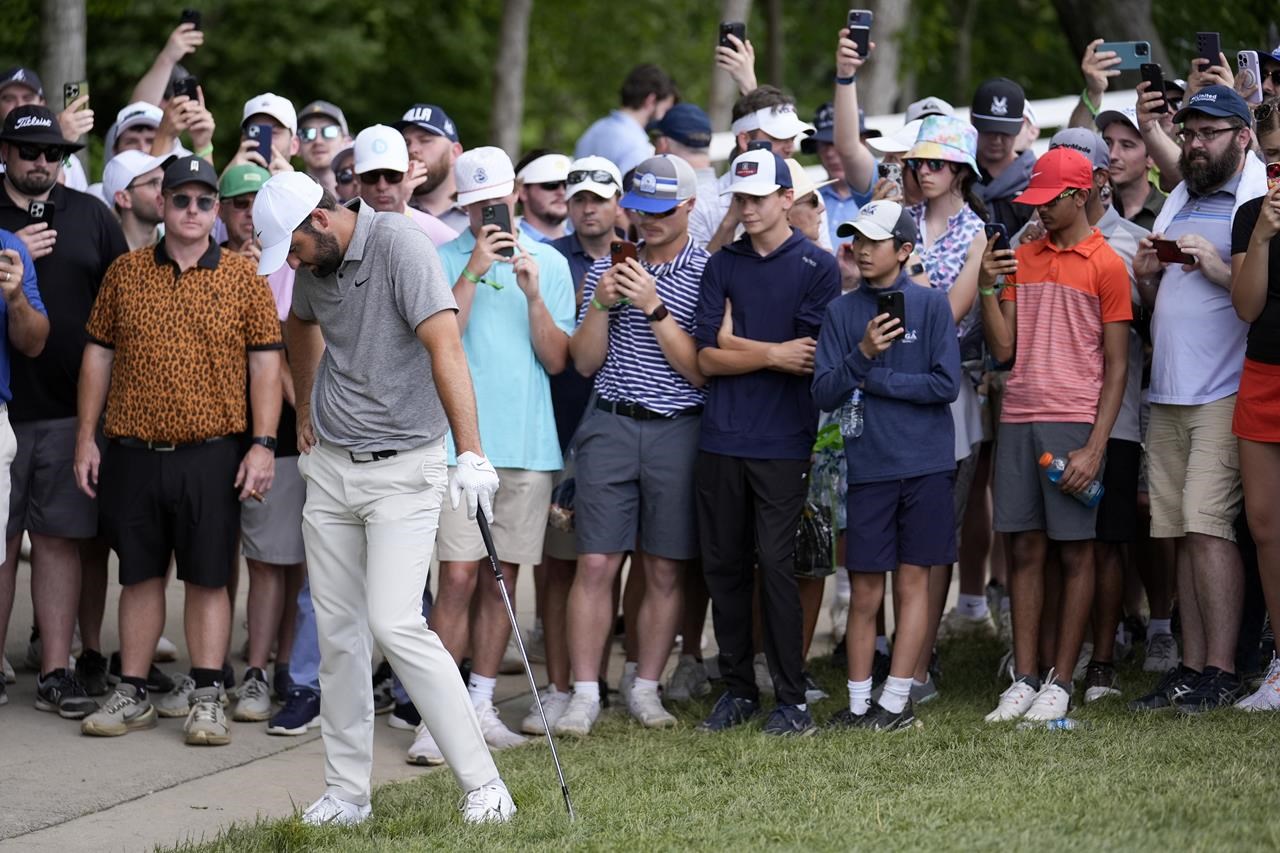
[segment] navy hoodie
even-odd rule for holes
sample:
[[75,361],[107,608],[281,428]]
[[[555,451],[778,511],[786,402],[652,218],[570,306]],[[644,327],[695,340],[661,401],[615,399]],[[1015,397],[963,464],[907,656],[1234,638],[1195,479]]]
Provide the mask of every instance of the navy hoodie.
[[974,192],[987,206],[991,220],[1005,225],[1011,235],[1023,227],[1030,218],[1034,208],[1027,205],[1014,203],[1012,199],[1025,190],[1029,182],[1036,159],[1034,152],[1028,150],[1023,152],[997,177],[993,178],[983,171],[980,181],[974,185]]
[[[858,484],[904,479],[954,470],[954,427],[949,404],[958,397],[961,372],[956,327],[947,297],[942,291],[921,286],[902,275],[888,288],[877,289],[864,285],[830,304],[818,342],[812,386],[814,400],[822,409],[835,411],[844,404],[859,385],[863,386],[864,424],[861,436],[844,440],[849,484]],[[876,359],[867,359],[858,348],[870,320],[877,315],[877,296],[891,290],[904,291],[906,332]]]
[[[776,343],[807,336],[817,339],[826,307],[840,292],[840,274],[834,257],[793,229],[790,237],[769,255],[760,257],[746,235],[715,253],[708,261],[702,276],[695,337],[698,350],[714,346],[723,319],[726,297],[731,303],[735,336]],[[755,459],[809,459],[816,434],[818,411],[812,400],[809,377],[766,369],[712,378],[701,423],[700,449],[712,453]]]

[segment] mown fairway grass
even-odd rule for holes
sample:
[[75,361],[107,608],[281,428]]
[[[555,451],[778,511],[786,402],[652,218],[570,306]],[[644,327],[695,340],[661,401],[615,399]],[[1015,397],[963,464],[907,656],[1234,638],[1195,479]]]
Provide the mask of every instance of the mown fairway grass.
[[[908,850],[1176,850],[1280,849],[1280,782],[1275,771],[1280,735],[1276,717],[1225,711],[1196,718],[1132,715],[1115,699],[1072,712],[1091,726],[1081,731],[1023,731],[982,723],[999,692],[992,678],[1000,650],[994,642],[968,641],[944,648],[942,696],[919,711],[923,729],[887,735],[821,733],[801,740],[778,741],[760,734],[757,725],[716,737],[693,732],[711,701],[684,708],[676,731],[648,732],[618,713],[607,713],[589,740],[558,743],[579,819],[569,825],[544,741],[498,755],[498,763],[520,809],[513,824],[497,827],[464,827],[454,807],[459,794],[448,772],[432,772],[413,782],[384,786],[374,794],[374,818],[359,828],[314,830],[293,819],[234,827],[214,842],[175,848],[184,851],[542,850]],[[843,674],[818,662],[814,672],[833,697],[813,707],[821,725],[846,699]],[[1131,667],[1121,672],[1126,701],[1156,680]]]

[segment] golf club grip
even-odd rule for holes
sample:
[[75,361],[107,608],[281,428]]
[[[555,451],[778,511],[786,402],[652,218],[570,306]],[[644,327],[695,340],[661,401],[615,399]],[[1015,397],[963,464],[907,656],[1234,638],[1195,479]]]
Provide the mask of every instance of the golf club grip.
[[488,522],[482,508],[478,508],[476,518],[486,550],[492,560],[497,561],[497,555]]

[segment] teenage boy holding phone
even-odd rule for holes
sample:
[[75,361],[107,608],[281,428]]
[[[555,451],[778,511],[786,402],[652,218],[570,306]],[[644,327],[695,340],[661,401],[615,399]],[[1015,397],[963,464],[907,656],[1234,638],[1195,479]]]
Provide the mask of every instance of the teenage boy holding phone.
[[[913,219],[896,201],[878,201],[863,207],[855,220],[840,224],[836,235],[855,239],[840,247],[840,263],[856,265],[865,285],[840,297],[828,307],[817,345],[812,389],[815,403],[823,410],[840,410],[857,388],[863,391],[864,425],[860,436],[844,438],[848,474],[846,563],[853,590],[847,631],[849,708],[834,716],[831,727],[891,731],[911,727],[915,722],[910,699],[913,671],[924,645],[929,615],[929,567],[954,563],[957,553],[953,502],[954,472],[954,428],[949,406],[958,396],[961,378],[958,339],[948,299],[942,291],[914,284],[903,269],[920,237]],[[890,674],[878,702],[871,699],[877,611],[884,596],[885,575],[892,572],[898,615]],[[901,296],[903,321],[882,309],[881,298],[892,293]]]

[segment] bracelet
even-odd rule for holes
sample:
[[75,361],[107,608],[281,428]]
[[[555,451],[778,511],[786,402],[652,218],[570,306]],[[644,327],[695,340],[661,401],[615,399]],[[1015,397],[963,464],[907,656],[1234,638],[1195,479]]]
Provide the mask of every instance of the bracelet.
[[591,307],[603,311],[607,311],[611,308],[601,303],[593,296],[590,302]]
[[1098,107],[1093,104],[1089,96],[1087,88],[1082,90],[1081,97],[1082,102],[1093,116],[1096,118],[1100,111]]
[[203,158],[212,155],[214,151],[214,147],[211,143],[202,148],[194,151],[192,155]]
[[994,287],[985,288],[979,287],[977,292],[982,296],[991,296],[995,295],[996,291]]
[[461,273],[462,277],[474,284],[480,284],[484,282],[483,278],[472,273],[468,268],[464,267]]
[[838,85],[850,85],[854,83],[856,79],[856,70],[855,73],[847,77],[843,77],[836,75],[834,78],[834,82]]

